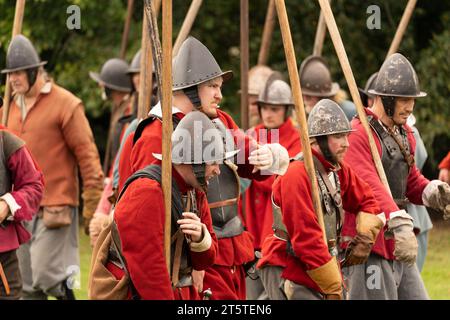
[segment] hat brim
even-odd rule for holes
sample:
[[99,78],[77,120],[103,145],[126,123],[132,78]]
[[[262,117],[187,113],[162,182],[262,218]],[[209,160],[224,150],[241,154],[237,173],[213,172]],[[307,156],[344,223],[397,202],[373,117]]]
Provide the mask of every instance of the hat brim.
[[368,94],[376,95],[381,96],[390,96],[394,97],[413,98],[419,98],[427,96],[427,93],[422,91],[420,91],[420,93],[416,95],[408,95],[394,94],[380,93],[374,90],[375,89],[370,89],[369,91],[368,89]]
[[229,71],[226,71],[219,74],[213,75],[204,79],[201,80],[196,83],[184,85],[182,86],[172,87],[172,91],[175,91],[185,89],[194,86],[199,85],[206,82],[219,77],[222,77],[223,81],[223,83],[225,83],[229,81],[233,78],[233,73],[230,69]]
[[[220,160],[226,160],[231,158],[235,156],[240,150],[238,149],[239,150],[229,151],[231,152],[226,152],[224,158]],[[162,161],[162,154],[154,153],[152,153],[153,157],[161,161]],[[195,164],[193,163],[186,163],[182,162],[184,163],[173,163],[176,164]]]
[[302,94],[304,94],[310,96],[327,98],[328,97],[332,97],[336,95],[340,89],[340,87],[338,83],[332,83],[332,84],[331,88],[329,92],[322,93],[314,92],[316,91],[311,91],[307,89],[302,88]]
[[15,72],[18,71],[25,70],[33,68],[36,68],[44,65],[47,64],[47,61],[43,61],[37,64],[30,65],[17,68],[11,69],[2,69],[0,73],[4,74],[9,73]]
[[95,72],[89,71],[89,76],[96,82],[100,84],[113,90],[119,91],[122,92],[126,92],[128,93],[132,91],[132,89],[113,85],[107,83],[101,79],[100,74],[99,74]]

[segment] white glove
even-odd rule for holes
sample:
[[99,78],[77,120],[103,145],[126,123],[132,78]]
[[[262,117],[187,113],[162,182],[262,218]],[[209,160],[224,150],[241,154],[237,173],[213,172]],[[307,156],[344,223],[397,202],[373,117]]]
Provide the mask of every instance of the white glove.
[[91,246],[94,247],[99,235],[103,228],[109,221],[109,216],[104,214],[100,212],[96,212],[90,222],[89,227],[89,233]]
[[439,180],[432,180],[425,188],[422,194],[422,198],[424,205],[433,209],[437,210],[442,213],[445,220],[450,219],[450,186],[446,183]]
[[248,159],[250,164],[254,165],[256,170],[267,170],[271,174],[283,175],[287,170],[289,163],[289,155],[287,151],[284,147],[277,143],[271,144],[266,144],[253,151],[250,155]]

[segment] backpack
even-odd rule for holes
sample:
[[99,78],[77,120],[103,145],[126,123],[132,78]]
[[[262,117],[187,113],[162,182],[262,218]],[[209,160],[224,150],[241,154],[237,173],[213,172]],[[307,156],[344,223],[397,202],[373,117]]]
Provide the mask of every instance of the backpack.
[[[131,297],[134,301],[140,299],[139,295],[132,282],[129,274],[124,256],[122,255],[120,239],[115,221],[113,219],[103,228],[93,249],[88,286],[88,298],[91,300],[125,300],[129,298],[129,291],[131,291]],[[116,205],[130,184],[134,181],[141,178],[146,178],[154,180],[161,184],[161,167],[157,165],[150,165],[145,168],[138,171],[128,178],[118,197]],[[172,182],[172,221],[177,221],[181,216],[183,211],[182,198],[181,194],[174,180]],[[124,276],[119,280],[105,267],[111,261],[124,271]],[[177,252],[173,260],[178,261],[181,252]],[[177,240],[172,238],[172,242]],[[179,270],[175,270],[177,274]]]

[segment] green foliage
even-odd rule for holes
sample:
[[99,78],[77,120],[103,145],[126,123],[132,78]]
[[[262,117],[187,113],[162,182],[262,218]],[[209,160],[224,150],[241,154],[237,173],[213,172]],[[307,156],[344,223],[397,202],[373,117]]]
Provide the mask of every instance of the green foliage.
[[[40,53],[42,59],[50,62],[45,68],[57,82],[79,96],[84,102],[100,151],[104,145],[110,110],[101,101],[97,84],[88,77],[89,70],[98,71],[106,60],[119,55],[121,40],[127,5],[127,0],[92,1],[88,0],[28,0],[26,4],[23,33],[31,39]],[[435,147],[448,148],[443,142],[448,135],[449,112],[443,101],[448,94],[449,86],[448,58],[449,34],[445,29],[449,23],[450,5],[448,1],[431,0],[418,2],[413,16],[399,50],[417,67],[418,74],[424,89],[429,92],[429,97],[418,101],[417,115],[419,127],[432,157],[439,156],[444,151],[432,152],[431,147],[440,139]],[[356,81],[362,87],[367,78],[381,66],[405,7],[407,1],[369,0],[332,0],[332,7]],[[222,107],[233,115],[238,124],[239,120],[240,53],[239,0],[204,0],[191,34],[203,42],[212,51],[223,70],[233,70],[235,78],[224,86]],[[318,1],[286,0],[287,9],[297,57],[298,65],[312,52],[319,11]],[[250,66],[256,65],[268,0],[250,0],[249,5],[250,47]],[[0,61],[4,62],[8,44],[10,40],[15,6],[15,0],[0,0]],[[130,33],[127,59],[130,60],[140,45],[141,38],[143,1],[136,1]],[[276,22],[269,59],[270,66],[282,72],[288,77],[280,31]],[[324,44],[323,55],[329,62],[334,79],[345,89],[346,85],[331,39],[327,36]],[[175,40],[189,6],[190,0],[173,0],[173,40]],[[74,4],[81,8],[81,30],[70,30],[66,27],[67,7]],[[369,16],[366,12],[368,5],[379,5],[381,12],[381,29],[368,30],[366,23]],[[432,158],[433,167],[439,159]]]

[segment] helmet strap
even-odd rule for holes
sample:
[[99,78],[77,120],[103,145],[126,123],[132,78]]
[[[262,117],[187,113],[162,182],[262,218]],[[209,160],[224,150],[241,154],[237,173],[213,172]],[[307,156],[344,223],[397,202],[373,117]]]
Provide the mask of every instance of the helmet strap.
[[207,188],[206,175],[206,164],[204,163],[200,164],[192,164],[192,169],[197,180],[201,186],[201,187],[206,193]]
[[324,136],[319,136],[315,137],[315,138],[324,157],[327,161],[333,164],[337,164],[337,162],[335,158],[332,154],[329,148],[328,141],[328,136],[326,135]]
[[28,81],[29,87],[26,93],[29,93],[31,89],[34,85],[36,82],[38,74],[38,68],[32,68],[24,70],[26,71],[26,73]]
[[201,107],[201,101],[198,93],[198,89],[197,85],[195,85],[184,89],[182,89],[184,93],[189,99],[195,108],[199,110]]
[[393,118],[395,110],[396,102],[396,98],[392,96],[380,96],[384,109],[386,113],[389,118]]

